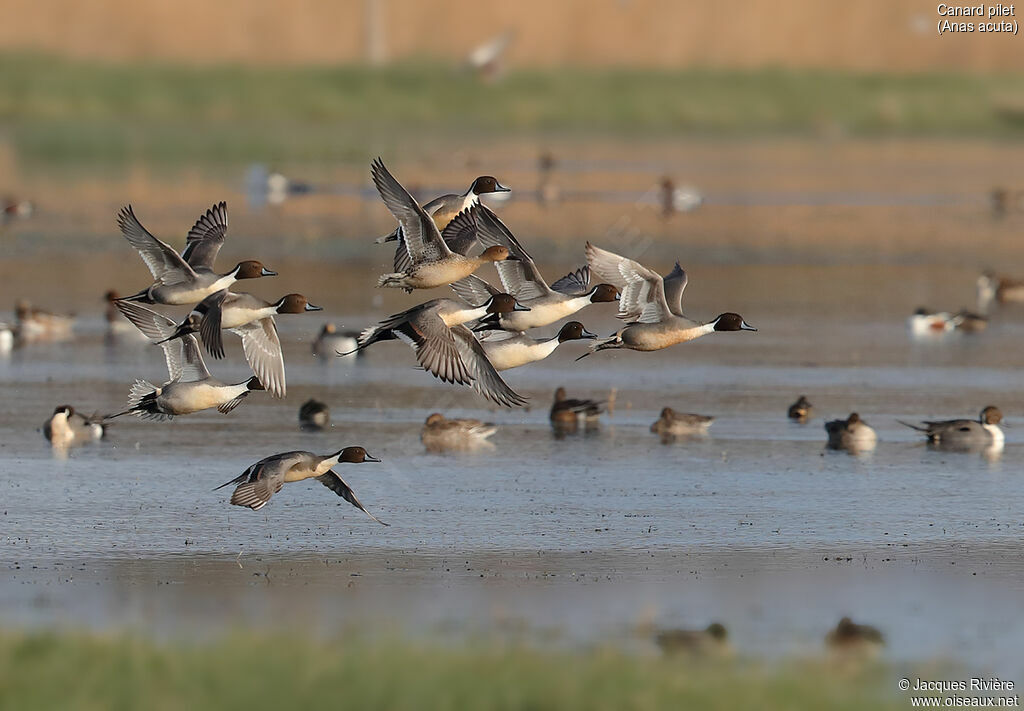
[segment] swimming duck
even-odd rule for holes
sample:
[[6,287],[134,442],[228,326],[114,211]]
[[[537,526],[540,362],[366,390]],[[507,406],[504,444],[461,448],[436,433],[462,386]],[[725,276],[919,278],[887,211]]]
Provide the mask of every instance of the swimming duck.
[[827,448],[838,450],[842,449],[854,452],[872,450],[876,446],[877,436],[874,430],[865,422],[861,419],[858,413],[851,413],[846,420],[837,420],[826,422],[824,426],[828,435]]
[[951,332],[955,326],[952,314],[948,312],[934,312],[925,307],[919,307],[908,319],[908,328],[913,336],[920,337],[933,336]]
[[438,413],[433,413],[427,418],[421,431],[421,440],[429,452],[457,451],[467,451],[484,447],[493,447],[487,440],[498,428],[492,423],[486,423],[476,419],[449,419]]
[[787,416],[791,419],[804,423],[808,419],[812,411],[813,407],[809,400],[802,394],[797,401],[790,406],[787,412]]
[[171,338],[179,337],[188,333],[195,333],[198,321],[198,333],[208,353],[218,360],[224,357],[222,329],[226,329],[240,336],[246,360],[268,392],[275,397],[282,398],[286,395],[285,371],[281,346],[274,317],[278,314],[294,314],[322,310],[321,307],[310,304],[305,296],[295,293],[286,295],[273,304],[246,293],[231,293],[225,289],[212,294],[196,305],[188,317],[180,324]]
[[15,340],[15,330],[8,324],[0,322],[0,354],[8,354],[13,348]]
[[979,333],[984,331],[987,327],[989,319],[986,317],[966,310],[962,310],[952,316],[952,323],[955,330],[966,333]]
[[136,218],[131,205],[124,207],[118,215],[118,224],[124,237],[138,252],[155,279],[152,285],[131,296],[120,297],[119,301],[131,301],[151,304],[192,305],[216,292],[229,287],[237,280],[277,275],[255,259],[240,262],[229,272],[220,275],[213,271],[213,263],[224,241],[227,229],[226,203],[221,202],[203,214],[189,232],[184,252],[180,255],[172,248],[149,233]]
[[358,337],[360,332],[355,330],[341,330],[333,323],[325,323],[313,343],[312,352],[315,357],[335,359],[339,354],[345,354],[345,358],[355,359],[363,356],[363,351],[358,349]]
[[163,348],[170,379],[159,387],[143,380],[136,380],[131,389],[126,410],[107,416],[105,420],[129,414],[148,419],[161,420],[213,408],[225,414],[237,407],[251,391],[265,390],[258,377],[254,376],[246,381],[229,385],[212,378],[204,363],[197,339],[191,333],[175,337],[178,324],[163,315],[132,302],[117,302],[123,314],[148,337]]
[[575,433],[582,421],[587,430],[597,426],[600,414],[604,411],[602,403],[587,399],[569,399],[565,387],[558,387],[555,392],[554,399],[549,415],[549,419],[556,433]]
[[[484,247],[503,246],[511,252],[512,259],[494,263],[505,292],[511,294],[531,310],[497,315],[488,324],[509,331],[520,331],[545,326],[572,315],[592,303],[604,303],[618,301],[618,289],[611,284],[598,284],[589,288],[590,268],[580,269],[560,279],[550,288],[537,268],[533,259],[499,218],[484,205],[477,209],[477,238]],[[485,281],[471,274],[451,285],[454,291],[470,303],[478,303],[498,291]]]
[[15,305],[15,312],[16,322],[15,329],[17,340],[23,343],[66,340],[71,338],[75,320],[74,316],[57,314],[35,307],[27,299],[19,299]]
[[5,198],[0,204],[0,227],[4,227],[16,220],[26,219],[34,213],[35,208],[33,203],[28,200],[20,200],[13,198]]
[[67,446],[101,439],[105,433],[105,427],[99,419],[88,418],[75,411],[73,407],[65,404],[56,408],[53,414],[43,425],[43,433],[45,438],[55,446]]
[[359,338],[358,350],[363,350],[379,341],[400,338],[414,348],[420,365],[436,377],[446,382],[471,386],[480,394],[500,405],[508,407],[522,406],[527,402],[503,381],[490,362],[483,347],[470,330],[462,324],[482,317],[489,313],[504,312],[523,307],[508,294],[497,294],[479,307],[473,308],[452,299],[434,299],[392,316],[364,331]]
[[665,438],[692,435],[706,434],[708,429],[715,419],[715,417],[689,413],[678,413],[668,406],[661,411],[660,418],[651,425],[650,431]]
[[984,311],[989,303],[994,300],[1000,303],[1015,302],[1024,302],[1024,280],[1016,279],[999,275],[992,271],[986,271],[977,279],[977,287],[979,307]]
[[836,627],[828,632],[825,638],[826,645],[830,650],[844,654],[872,656],[878,653],[884,644],[884,637],[878,629],[870,625],[856,624],[848,617],[843,617],[839,622]]
[[597,335],[588,331],[579,321],[570,321],[563,326],[555,336],[543,339],[535,339],[523,333],[516,334],[506,331],[489,331],[480,341],[486,355],[496,370],[501,371],[522,366],[545,358],[550,355],[563,343],[574,340],[596,339]]
[[300,428],[304,430],[321,430],[326,428],[330,422],[330,413],[329,408],[326,404],[315,399],[309,399],[300,407],[299,416]]
[[655,637],[655,641],[664,654],[669,655],[683,654],[696,657],[717,657],[728,656],[732,654],[732,650],[729,644],[727,629],[721,624],[716,622],[701,630],[672,629],[659,632]]
[[238,477],[214,489],[219,489],[233,484],[237,485],[230,499],[231,504],[258,510],[268,503],[272,495],[280,491],[284,483],[315,478],[378,523],[388,525],[375,517],[359,502],[352,490],[337,472],[331,468],[342,462],[351,463],[378,462],[382,460],[370,456],[362,446],[351,446],[329,455],[320,456],[304,451],[292,451],[273,455],[256,462]]
[[[379,158],[373,163],[372,173],[375,184],[385,204],[401,225],[405,244],[409,252],[411,266],[405,271],[382,275],[377,286],[402,288],[409,292],[415,289],[426,289],[447,285],[472,273],[485,263],[502,261],[509,257],[508,247],[498,246],[489,247],[478,257],[469,257],[453,252],[444,241],[433,219],[428,216],[408,192],[387,170]],[[459,214],[455,219],[475,223],[475,206]]]
[[687,283],[686,274],[679,266],[666,278],[632,260],[599,248],[587,242],[586,251],[588,262],[592,272],[620,289],[619,317],[631,321],[612,337],[594,344],[586,355],[606,349],[628,349],[640,351],[656,351],[676,344],[690,341],[713,332],[738,331],[757,331],[738,314],[727,312],[706,323],[692,320],[681,314],[681,297]]
[[929,443],[942,447],[954,449],[982,446],[993,446],[1001,450],[1004,445],[1005,437],[1000,425],[1004,416],[996,406],[987,406],[981,411],[978,420],[960,419],[941,421],[924,421],[920,426],[901,421],[901,424],[926,434]]

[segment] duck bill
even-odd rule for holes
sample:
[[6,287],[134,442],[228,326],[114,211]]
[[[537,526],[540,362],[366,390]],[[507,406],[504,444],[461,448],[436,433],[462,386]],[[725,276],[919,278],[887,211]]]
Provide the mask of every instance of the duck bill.
[[496,182],[496,184],[494,192],[511,192],[511,188],[504,186],[499,183]]
[[591,332],[584,328],[581,335],[581,339],[587,339],[594,340],[598,338],[598,335],[592,332]]
[[267,268],[263,267],[261,271],[260,276],[264,277],[268,277],[277,276],[278,273]]
[[753,327],[744,320],[745,321],[741,321],[740,330],[752,331],[755,332],[759,329]]
[[380,463],[382,460],[371,455],[367,453],[365,456],[364,462]]
[[526,311],[530,311],[532,308],[525,306],[519,302],[515,300],[513,311],[517,311],[521,312]]
[[317,311],[322,311],[324,307],[322,307],[307,303],[303,309],[308,312]]

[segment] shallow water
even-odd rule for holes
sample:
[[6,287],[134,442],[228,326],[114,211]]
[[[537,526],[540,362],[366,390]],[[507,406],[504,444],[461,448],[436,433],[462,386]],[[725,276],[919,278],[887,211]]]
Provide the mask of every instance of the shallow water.
[[[159,350],[140,342],[106,343],[97,314],[83,316],[75,343],[26,346],[0,359],[0,481],[4,494],[0,558],[9,573],[0,584],[3,620],[21,624],[137,625],[167,632],[241,624],[380,625],[418,630],[500,628],[510,622],[583,642],[609,638],[644,645],[646,625],[702,626],[714,618],[727,622],[739,650],[753,654],[804,653],[818,649],[824,633],[843,613],[884,628],[894,660],[952,656],[975,667],[1014,673],[1024,645],[1017,613],[1024,586],[1024,561],[1016,546],[1024,533],[1024,428],[1024,392],[1015,371],[1024,313],[1003,308],[986,333],[919,343],[909,339],[903,317],[925,297],[939,306],[970,302],[975,271],[967,268],[696,267],[686,302],[696,316],[738,309],[760,332],[719,334],[656,354],[602,353],[574,363],[583,346],[569,343],[548,360],[507,374],[510,384],[532,398],[529,412],[495,411],[470,391],[442,385],[413,367],[411,352],[399,343],[379,344],[358,362],[318,362],[308,350],[322,319],[306,316],[280,319],[288,369],[289,397],[278,402],[258,392],[232,414],[204,413],[163,424],[120,418],[103,441],[57,457],[36,429],[56,405],[67,402],[84,411],[115,412],[136,376],[161,382],[164,365]],[[384,462],[340,467],[363,504],[391,527],[381,527],[316,483],[288,484],[260,513],[228,506],[230,488],[211,490],[265,455],[295,448],[327,453],[350,444],[361,444]],[[935,452],[896,420],[976,415],[987,404],[999,404],[1011,425],[1002,454]],[[417,437],[424,417],[434,410],[492,420],[501,426],[489,451],[459,455],[426,455]],[[615,408],[596,433],[554,439],[546,419],[552,390],[560,384],[577,396],[614,397]],[[327,317],[359,327],[402,307],[405,296],[390,294],[377,306],[366,296],[345,316],[339,284],[357,284],[366,273],[350,271],[302,286],[307,294],[326,294]],[[873,453],[858,456],[824,450],[823,421],[855,410],[878,430],[881,442]],[[717,416],[708,436],[664,445],[647,429],[663,406]],[[331,405],[333,428],[319,434],[298,431],[297,407],[311,395]],[[226,361],[208,363],[213,374],[231,383],[249,377],[235,343]],[[789,423],[784,410],[803,393],[817,408],[808,425]],[[606,308],[592,307],[580,315],[590,329],[609,333],[616,325]]]

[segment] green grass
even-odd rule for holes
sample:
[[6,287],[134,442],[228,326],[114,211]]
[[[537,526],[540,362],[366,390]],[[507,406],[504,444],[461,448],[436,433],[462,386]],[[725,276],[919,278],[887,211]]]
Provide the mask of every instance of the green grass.
[[317,708],[413,710],[555,709],[559,711],[617,709],[880,709],[905,707],[889,677],[880,670],[837,673],[820,664],[792,664],[779,668],[734,664],[705,666],[688,660],[633,657],[610,651],[560,652],[494,646],[428,647],[410,643],[315,642],[279,637],[232,637],[211,642],[159,644],[132,637],[76,634],[0,634],[0,709],[144,709],[238,710]]
[[111,65],[24,54],[0,54],[0,129],[25,161],[47,163],[120,163],[134,159],[163,163],[270,161],[363,161],[369,146],[393,143],[400,134],[410,141],[423,137],[498,136],[557,133],[629,136],[676,137],[689,134],[737,136],[804,135],[836,132],[869,136],[909,135],[994,137],[1019,135],[1024,124],[1024,74],[992,76],[945,74],[888,75],[817,71],[786,71],[582,69],[514,71],[497,84],[487,85],[453,69],[429,63],[376,69],[358,66],[285,68],[167,66],[151,64]]

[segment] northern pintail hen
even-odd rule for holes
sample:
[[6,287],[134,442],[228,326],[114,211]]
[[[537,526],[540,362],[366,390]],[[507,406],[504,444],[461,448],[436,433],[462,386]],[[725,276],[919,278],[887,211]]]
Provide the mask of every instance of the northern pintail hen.
[[987,406],[981,412],[977,420],[959,419],[940,421],[924,421],[920,426],[901,421],[902,424],[925,434],[930,444],[950,448],[968,448],[982,446],[992,446],[1001,450],[1004,445],[1005,435],[999,425],[1003,419],[1003,413],[996,406]]
[[678,437],[682,436],[706,434],[708,429],[715,419],[713,416],[709,416],[690,413],[678,413],[669,407],[665,407],[661,412],[659,419],[652,424],[650,429],[652,433],[658,434],[665,438]]
[[[611,284],[598,284],[589,288],[590,269],[583,268],[560,279],[551,287],[547,284],[530,255],[502,221],[484,205],[477,209],[477,238],[481,245],[488,247],[501,246],[508,248],[513,258],[495,263],[504,291],[514,296],[531,310],[525,312],[502,314],[492,320],[493,325],[508,331],[520,331],[545,326],[572,315],[592,303],[614,302],[618,300],[618,289]],[[458,295],[471,303],[478,303],[497,291],[485,281],[473,274],[451,285]]]
[[63,405],[56,408],[53,414],[43,425],[43,433],[45,438],[55,446],[68,446],[101,439],[105,433],[105,427],[99,418],[89,418],[79,413],[72,407],[68,405]]
[[[372,172],[374,182],[385,204],[399,222],[412,265],[406,270],[382,275],[377,286],[402,288],[409,292],[415,289],[426,289],[448,285],[471,274],[483,264],[505,260],[509,257],[508,247],[499,246],[489,247],[478,257],[469,257],[453,252],[446,243],[432,218],[428,216],[408,192],[388,171],[379,158],[373,163]],[[455,218],[474,221],[476,207],[472,207]]]
[[588,429],[597,425],[599,417],[604,409],[602,403],[594,400],[568,398],[567,393],[564,387],[558,387],[555,392],[552,406],[549,415],[549,420],[557,432],[564,433],[576,432],[581,422]]
[[479,339],[488,358],[497,371],[507,370],[541,360],[549,356],[563,343],[574,340],[596,339],[597,335],[589,331],[579,321],[570,321],[563,326],[556,335],[549,338],[536,339],[525,334],[505,331],[491,331]]
[[498,430],[494,423],[486,423],[476,419],[447,419],[440,413],[432,413],[426,420],[421,431],[421,440],[428,452],[465,451],[494,446],[486,440]]
[[795,420],[802,423],[806,421],[812,412],[813,407],[809,400],[802,394],[788,409],[787,414],[788,418]]
[[71,339],[75,320],[73,315],[56,314],[34,306],[26,299],[18,299],[15,305],[15,312],[16,322],[15,329],[17,340],[23,343],[30,343],[44,341],[58,341]]
[[211,294],[229,287],[237,280],[277,275],[257,260],[240,261],[231,271],[224,274],[213,272],[214,261],[224,241],[227,229],[226,203],[221,202],[203,214],[189,232],[184,252],[180,255],[171,247],[154,236],[142,226],[129,204],[118,214],[118,224],[124,237],[139,253],[155,280],[151,286],[121,300],[155,304],[178,305],[193,305]]
[[628,349],[640,351],[656,351],[676,344],[690,341],[713,332],[734,331],[757,331],[738,314],[726,311],[708,323],[691,320],[682,314],[681,298],[687,282],[686,274],[678,267],[666,278],[632,260],[596,247],[588,242],[586,248],[588,263],[593,273],[619,288],[621,292],[619,316],[631,322],[613,336],[591,346],[591,353],[607,349]]
[[269,302],[246,293],[237,293],[221,290],[205,298],[177,328],[171,339],[198,331],[208,353],[216,359],[224,358],[222,328],[240,336],[246,360],[268,392],[275,397],[282,398],[287,394],[282,349],[274,317],[279,314],[294,314],[323,310],[311,304],[305,296],[295,293],[286,295],[275,302]]
[[446,382],[470,386],[480,394],[498,404],[508,407],[523,406],[527,401],[505,383],[490,362],[483,347],[470,330],[462,324],[482,317],[489,313],[509,311],[522,307],[509,294],[497,294],[479,307],[471,307],[452,299],[434,299],[392,316],[364,331],[359,338],[358,350],[363,350],[380,341],[398,338],[412,346],[416,353],[419,364],[436,377]]
[[655,641],[664,654],[671,655],[682,654],[697,657],[717,657],[728,656],[732,654],[732,650],[728,640],[728,634],[726,628],[720,623],[711,623],[706,629],[693,630],[679,629],[664,630],[656,634]]
[[151,340],[159,343],[164,352],[170,379],[160,387],[143,380],[136,380],[131,389],[127,409],[104,418],[109,419],[127,414],[149,419],[161,420],[214,408],[226,414],[239,405],[250,392],[265,389],[256,376],[241,383],[225,384],[211,377],[203,360],[198,341],[192,333],[174,338],[178,325],[167,317],[134,303],[119,302],[119,309]]
[[362,446],[351,446],[329,455],[321,456],[305,451],[291,451],[273,455],[256,462],[238,477],[219,486],[215,490],[231,485],[237,485],[230,499],[231,504],[258,510],[267,504],[272,496],[282,489],[284,483],[293,482],[314,478],[378,523],[388,525],[375,517],[360,503],[349,486],[333,468],[341,462],[350,463],[377,462],[382,460],[370,456]]
[[858,413],[851,413],[848,418],[826,422],[824,426],[828,436],[827,446],[831,449],[853,451],[851,452],[868,451],[874,449],[877,443],[877,434],[866,422],[861,419]]

